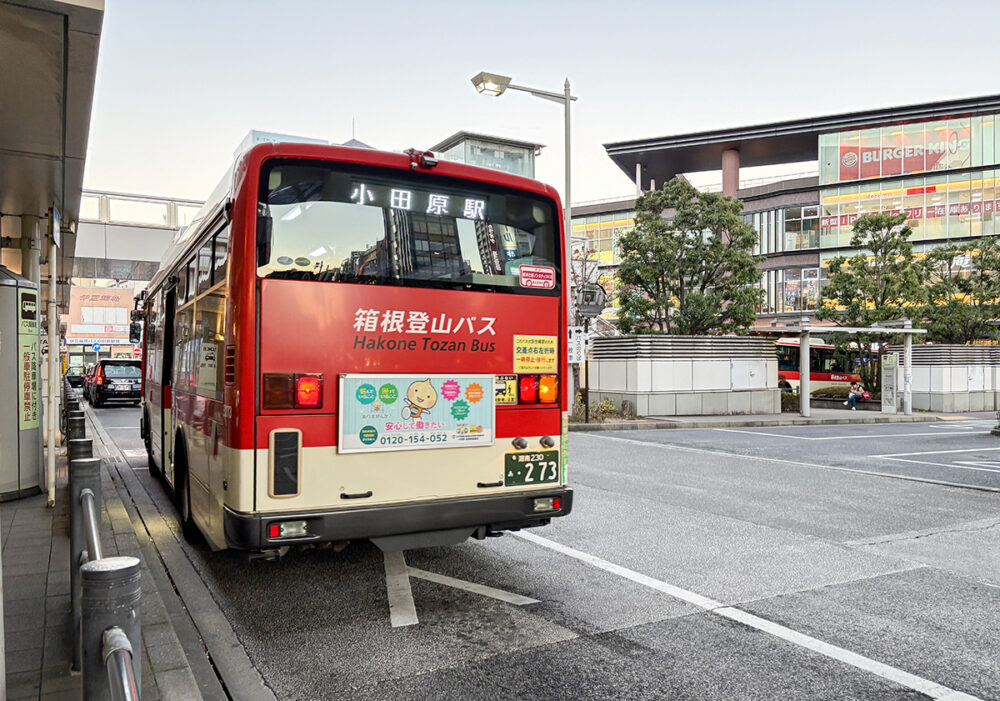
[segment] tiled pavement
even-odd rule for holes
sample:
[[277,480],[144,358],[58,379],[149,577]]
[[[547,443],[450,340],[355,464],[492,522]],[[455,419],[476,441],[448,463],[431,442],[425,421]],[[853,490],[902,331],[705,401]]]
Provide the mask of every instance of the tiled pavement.
[[[81,676],[70,671],[72,637],[71,630],[69,551],[69,508],[65,456],[58,457],[56,508],[47,508],[45,494],[0,504],[0,532],[2,547],[7,696],[12,701],[23,699],[81,699]],[[141,604],[143,641],[142,698],[147,701],[200,698],[188,663],[147,565],[143,559]],[[128,555],[142,558],[131,518],[105,465],[102,477],[103,501],[101,535],[105,556]]]

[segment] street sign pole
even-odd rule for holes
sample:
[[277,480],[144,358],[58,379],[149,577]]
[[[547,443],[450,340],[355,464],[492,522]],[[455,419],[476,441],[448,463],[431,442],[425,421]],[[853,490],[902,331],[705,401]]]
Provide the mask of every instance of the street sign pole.
[[584,395],[585,423],[589,423],[589,406],[590,378],[589,373],[590,367],[588,350],[586,345],[589,337],[589,326],[590,318],[585,316],[584,323],[584,381],[586,390]]

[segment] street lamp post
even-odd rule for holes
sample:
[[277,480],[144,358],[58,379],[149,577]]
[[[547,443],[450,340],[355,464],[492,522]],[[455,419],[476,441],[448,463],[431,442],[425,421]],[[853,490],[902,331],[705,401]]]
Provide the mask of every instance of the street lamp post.
[[[498,97],[508,89],[522,91],[543,99],[564,104],[565,134],[565,176],[564,209],[564,283],[567,287],[567,296],[572,297],[569,293],[569,282],[572,271],[571,220],[572,211],[571,204],[571,123],[570,114],[571,102],[578,99],[571,94],[569,79],[565,80],[563,94],[512,84],[512,77],[485,72],[481,72],[470,79],[479,93],[494,97]],[[574,393],[570,392],[570,409],[572,410]]]
[[565,175],[564,216],[566,231],[566,237],[565,246],[567,250],[567,261],[569,261],[568,253],[570,248],[571,214],[571,127],[570,113],[571,103],[578,98],[571,95],[570,85],[568,77],[565,81],[563,94],[512,84],[511,77],[485,72],[481,72],[471,79],[477,91],[488,96],[497,97],[509,89],[527,92],[537,97],[564,104],[565,134]]

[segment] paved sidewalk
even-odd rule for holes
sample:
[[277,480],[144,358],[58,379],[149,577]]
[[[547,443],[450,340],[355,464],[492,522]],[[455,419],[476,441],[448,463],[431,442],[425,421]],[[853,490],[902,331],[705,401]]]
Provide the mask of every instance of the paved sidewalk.
[[[81,676],[71,672],[72,626],[70,601],[68,477],[66,457],[63,451],[57,458],[56,507],[48,509],[45,494],[0,504],[0,527],[3,541],[2,550],[7,697],[11,701],[23,699],[82,699]],[[105,556],[126,555],[139,557],[142,562],[142,598],[141,603],[143,644],[142,695],[143,701],[202,698],[157,586],[139,546],[133,523],[105,462],[102,474],[103,505],[101,523],[101,538]]]
[[927,412],[918,412],[909,417],[901,414],[885,415],[878,412],[812,408],[810,417],[806,418],[794,413],[746,415],[646,417],[626,421],[614,421],[597,424],[572,423],[569,427],[570,431],[638,430],[684,428],[761,427],[776,426],[861,424],[926,422],[948,420],[978,420],[997,417],[994,412],[980,412],[964,414],[947,414]]

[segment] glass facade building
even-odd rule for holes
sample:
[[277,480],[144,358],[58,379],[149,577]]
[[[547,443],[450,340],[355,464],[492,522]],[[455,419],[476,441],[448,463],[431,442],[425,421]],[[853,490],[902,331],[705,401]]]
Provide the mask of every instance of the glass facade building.
[[609,299],[614,300],[602,316],[609,318],[616,318],[619,304],[615,294],[615,282],[617,267],[620,262],[620,250],[618,242],[620,235],[634,226],[635,210],[629,210],[587,215],[575,216],[572,221],[572,237],[574,252],[591,251],[592,259],[596,261],[598,272],[597,282],[605,288]]

